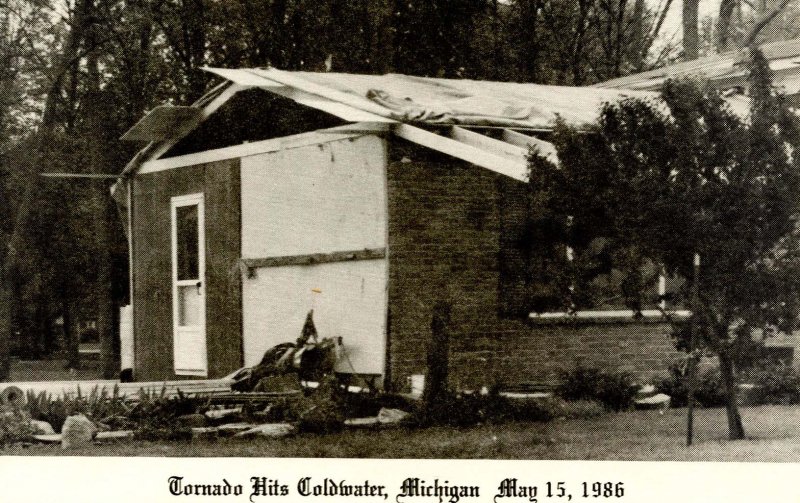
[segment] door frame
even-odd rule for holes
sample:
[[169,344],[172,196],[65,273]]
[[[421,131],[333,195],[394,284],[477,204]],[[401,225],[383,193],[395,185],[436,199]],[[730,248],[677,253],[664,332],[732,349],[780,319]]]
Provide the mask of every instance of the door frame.
[[[206,298],[207,294],[206,275],[206,263],[204,193],[201,192],[171,197],[170,202],[171,252],[171,273],[173,324],[173,367],[176,375],[197,376],[208,377],[208,365],[206,319]],[[201,367],[188,369],[177,367],[179,331],[184,330],[179,325],[179,304],[178,287],[183,286],[190,286],[197,283],[202,292],[199,308],[198,327],[199,337],[202,342],[202,357],[203,361]],[[178,280],[177,208],[197,205],[198,211],[198,227],[197,231],[198,247],[198,278],[190,280]]]

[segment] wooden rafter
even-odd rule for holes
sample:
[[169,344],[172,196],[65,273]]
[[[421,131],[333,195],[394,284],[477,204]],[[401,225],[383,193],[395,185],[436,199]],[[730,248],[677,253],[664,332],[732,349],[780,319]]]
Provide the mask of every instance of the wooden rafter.
[[503,157],[513,161],[524,162],[528,152],[527,148],[523,148],[515,144],[497,140],[491,137],[457,126],[450,127],[450,137],[455,140]]
[[518,161],[511,160],[505,157],[459,141],[430,132],[418,127],[407,124],[396,124],[393,129],[394,133],[399,137],[420,145],[485,168],[521,181],[527,181],[527,165],[523,158]]

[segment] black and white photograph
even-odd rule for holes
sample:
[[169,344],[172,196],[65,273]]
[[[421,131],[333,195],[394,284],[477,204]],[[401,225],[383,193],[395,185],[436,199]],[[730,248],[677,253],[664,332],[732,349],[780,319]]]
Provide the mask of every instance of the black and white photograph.
[[311,501],[482,502],[799,501],[800,488],[792,487],[800,446],[800,0],[0,0],[0,473],[14,501]]

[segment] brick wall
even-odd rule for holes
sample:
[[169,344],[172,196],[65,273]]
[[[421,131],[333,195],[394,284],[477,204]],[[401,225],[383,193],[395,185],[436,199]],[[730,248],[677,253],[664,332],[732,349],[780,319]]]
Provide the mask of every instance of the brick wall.
[[396,386],[403,386],[407,375],[425,373],[426,347],[430,337],[431,308],[438,299],[452,304],[450,347],[450,380],[454,387],[470,389],[495,383],[553,382],[560,371],[579,363],[632,372],[643,381],[662,373],[677,354],[668,335],[670,327],[661,323],[532,323],[520,316],[508,316],[507,289],[521,288],[519,279],[509,274],[508,265],[520,259],[509,247],[513,239],[508,236],[509,230],[519,229],[519,220],[524,213],[520,206],[522,185],[492,172],[395,140],[391,146],[388,172],[390,276],[389,291],[390,326],[389,380]]

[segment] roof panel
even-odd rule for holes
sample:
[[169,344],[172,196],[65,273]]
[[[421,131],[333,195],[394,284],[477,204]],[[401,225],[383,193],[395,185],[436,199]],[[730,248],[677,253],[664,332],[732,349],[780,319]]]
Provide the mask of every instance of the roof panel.
[[203,67],[202,70],[215,74],[227,80],[243,86],[256,87],[281,87],[284,85],[255,74],[251,71],[247,69],[230,69],[207,67]]
[[173,137],[180,131],[187,131],[193,128],[201,122],[203,115],[202,109],[198,107],[162,105],[154,108],[120,138],[124,141],[141,141],[148,142],[159,141]]
[[[666,79],[690,76],[703,77],[718,85],[723,87],[742,84],[746,74],[742,64],[747,58],[747,50],[738,50],[671,65],[666,67],[611,80],[594,85],[595,88],[658,90]],[[800,74],[800,39],[763,44],[760,48],[768,60],[773,71],[779,73]]]
[[[252,74],[283,84],[285,88],[302,95],[304,104],[322,109],[334,103],[367,113],[381,116],[391,120],[411,123],[498,126],[539,129],[552,128],[558,116],[577,127],[592,122],[597,118],[602,104],[630,97],[657,98],[656,93],[513,83],[412,77],[398,74],[378,75],[360,75],[336,73],[289,72],[272,69],[251,69]],[[367,120],[362,117],[353,120]]]

